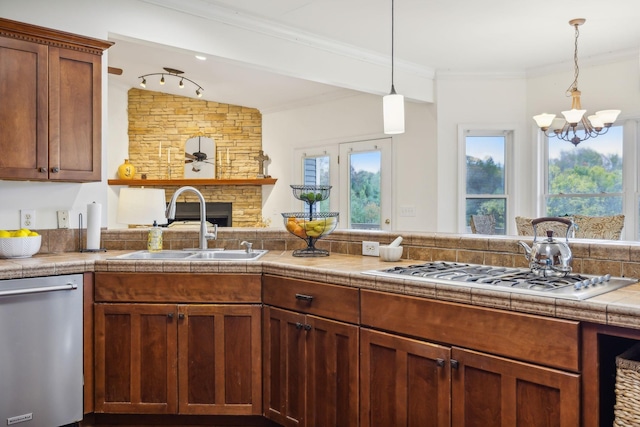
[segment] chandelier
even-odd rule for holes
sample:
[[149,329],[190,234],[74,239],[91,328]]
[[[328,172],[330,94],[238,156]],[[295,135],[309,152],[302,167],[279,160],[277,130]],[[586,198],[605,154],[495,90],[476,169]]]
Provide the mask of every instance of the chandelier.
[[564,118],[556,118],[555,114],[544,113],[533,117],[537,124],[547,137],[555,137],[570,142],[576,146],[581,142],[598,136],[606,133],[615,121],[621,110],[605,110],[599,111],[585,119],[586,110],[582,109],[580,98],[581,93],[578,89],[578,78],[579,74],[578,59],[578,48],[579,26],[585,23],[586,19],[573,19],[568,23],[575,28],[574,59],[574,81],[567,90],[567,96],[572,96],[572,101],[571,110],[561,112]]
[[175,77],[180,79],[178,86],[181,90],[185,86],[184,82],[185,80],[196,86],[196,92],[197,97],[202,97],[202,93],[204,89],[198,84],[192,80],[182,76],[183,71],[172,68],[167,67],[163,67],[166,73],[154,73],[143,75],[138,78],[142,79],[139,86],[145,88],[147,83],[146,81],[146,77],[153,76],[161,76],[160,85],[165,85],[165,75],[171,77]]

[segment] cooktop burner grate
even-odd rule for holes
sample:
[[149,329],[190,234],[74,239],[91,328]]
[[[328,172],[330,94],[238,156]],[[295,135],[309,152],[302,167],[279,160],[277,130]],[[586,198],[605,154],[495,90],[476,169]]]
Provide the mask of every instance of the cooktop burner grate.
[[544,295],[568,299],[585,299],[638,282],[634,279],[622,278],[613,278],[609,275],[598,276],[571,274],[560,277],[542,276],[535,274],[528,269],[468,264],[453,262],[436,261],[423,264],[417,264],[406,266],[398,266],[383,270],[366,271],[364,274],[392,277],[402,276],[408,280],[456,285],[464,285],[477,288],[498,290],[537,295]]

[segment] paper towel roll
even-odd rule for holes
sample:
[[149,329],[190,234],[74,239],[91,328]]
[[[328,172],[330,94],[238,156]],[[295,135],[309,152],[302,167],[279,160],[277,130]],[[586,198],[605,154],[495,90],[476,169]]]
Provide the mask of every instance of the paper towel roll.
[[102,208],[101,204],[93,202],[93,203],[87,205],[87,241],[86,250],[100,250],[101,219],[101,214]]

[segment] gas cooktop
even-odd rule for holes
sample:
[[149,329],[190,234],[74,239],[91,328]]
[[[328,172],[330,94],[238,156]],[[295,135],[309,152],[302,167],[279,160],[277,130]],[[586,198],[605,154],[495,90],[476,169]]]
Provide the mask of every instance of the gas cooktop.
[[546,277],[535,274],[525,268],[512,268],[450,262],[436,261],[427,263],[405,266],[399,266],[382,270],[372,270],[363,272],[363,274],[406,279],[411,281],[464,286],[469,287],[566,299],[582,300],[606,293],[637,282],[639,280],[628,278],[612,277],[608,274],[603,276],[571,274],[560,277]]

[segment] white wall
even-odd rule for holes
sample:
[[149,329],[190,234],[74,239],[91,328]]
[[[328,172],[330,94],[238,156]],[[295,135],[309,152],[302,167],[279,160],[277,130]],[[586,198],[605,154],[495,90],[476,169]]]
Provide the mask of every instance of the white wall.
[[[299,209],[299,205],[292,195],[290,184],[301,184],[301,177],[294,176],[294,149],[308,147],[325,147],[341,143],[386,137],[382,131],[382,97],[363,94],[343,99],[288,111],[267,114],[263,115],[263,148],[272,160],[269,166],[269,174],[278,179],[277,185],[263,188],[263,217],[271,219],[272,227],[281,227],[282,219],[280,213]],[[434,230],[436,215],[435,206],[436,190],[435,121],[434,108],[432,104],[406,102],[406,133],[393,136],[393,204],[396,208],[401,205],[412,205],[416,207],[417,217],[399,217],[395,210],[392,215],[393,230]],[[332,192],[331,200],[338,195]]]
[[[393,189],[394,206],[411,205],[416,207],[417,217],[400,217],[394,212],[394,230],[438,231],[449,232],[458,231],[458,152],[457,129],[459,124],[510,125],[516,129],[515,150],[515,186],[512,192],[516,207],[514,214],[534,215],[536,203],[536,176],[539,133],[535,129],[530,116],[545,111],[558,112],[568,108],[570,102],[563,94],[573,79],[571,64],[561,72],[548,72],[541,76],[509,78],[486,78],[439,76],[436,85],[437,104],[406,103],[407,133],[393,137],[395,174]],[[80,0],[1,0],[0,16],[20,21],[104,39],[111,33],[215,53],[232,59],[266,65],[274,46],[259,43],[260,53],[246,38],[225,36],[219,26],[204,28],[208,37],[201,37],[197,17],[167,11],[144,2],[125,0],[104,2]],[[272,159],[268,172],[279,180],[275,187],[263,187],[265,218],[271,218],[273,227],[281,223],[280,212],[291,208],[293,201],[288,184],[298,182],[292,175],[292,158],[294,148],[382,137],[381,96],[364,94],[289,111],[265,114],[263,118],[263,148]],[[72,209],[72,221],[93,201],[103,203],[103,226],[120,227],[114,217],[117,188],[109,188],[106,184],[126,155],[126,89],[109,84],[105,63],[103,109],[103,182],[87,184],[0,181],[0,228],[18,228],[20,208],[36,209],[36,228],[56,228],[55,210]],[[637,51],[634,56],[620,58],[613,63],[589,65],[581,63],[580,88],[583,93],[582,105],[590,111],[614,107],[623,109],[621,119],[640,117],[640,77]],[[346,72],[359,69],[344,65],[333,69]],[[218,36],[215,47],[209,42]],[[281,69],[291,64],[278,64]],[[314,65],[310,58],[305,65]]]
[[477,125],[485,129],[493,127],[500,130],[506,127],[514,130],[515,187],[510,193],[514,199],[513,204],[520,209],[530,209],[531,193],[529,177],[533,176],[529,162],[531,150],[528,128],[523,124],[526,108],[526,80],[522,78],[485,78],[462,76],[444,76],[437,79],[438,149],[438,201],[437,230],[443,232],[459,232],[459,221],[460,211],[464,212],[464,206],[459,206],[458,193],[458,179],[463,171],[459,171],[459,157],[465,153],[458,153],[458,127],[462,124],[471,127]]

